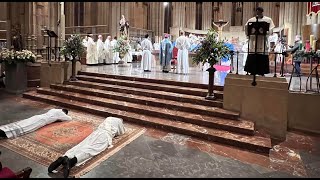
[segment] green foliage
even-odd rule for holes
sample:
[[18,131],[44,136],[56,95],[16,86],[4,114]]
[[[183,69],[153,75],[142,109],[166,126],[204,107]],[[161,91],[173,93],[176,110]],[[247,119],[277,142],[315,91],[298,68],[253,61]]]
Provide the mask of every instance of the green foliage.
[[320,58],[320,50],[316,51],[311,51],[307,52],[303,50],[297,50],[294,55],[294,56],[298,57],[302,57],[311,58],[309,57],[316,58]]
[[113,50],[113,52],[119,52],[121,58],[123,58],[128,51],[129,53],[130,48],[127,38],[124,34],[123,36],[122,36],[117,40],[117,44],[115,46]]
[[19,51],[5,49],[0,52],[0,63],[5,62],[5,63],[11,65],[9,64],[25,63],[30,62],[34,63],[36,59],[36,55],[30,51],[29,50],[25,50]]
[[201,42],[201,44],[200,48],[196,50],[196,54],[193,58],[193,62],[197,64],[201,63],[204,64],[207,62],[212,66],[218,62],[221,58],[227,57],[230,52],[229,48],[224,44],[224,41],[218,40],[218,32],[216,32],[212,27],[208,32],[204,41]]
[[70,37],[64,42],[60,53],[65,56],[70,57],[70,56],[74,58],[78,57],[82,56],[81,55],[85,50],[85,48],[82,42],[82,38],[77,34],[73,35],[70,36],[72,37]]

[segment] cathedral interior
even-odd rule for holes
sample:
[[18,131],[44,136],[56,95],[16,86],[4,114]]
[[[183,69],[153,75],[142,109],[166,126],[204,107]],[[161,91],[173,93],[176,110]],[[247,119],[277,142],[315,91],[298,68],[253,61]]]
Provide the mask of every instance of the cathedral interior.
[[[318,70],[320,54],[320,3],[314,2],[0,2],[0,63],[3,57],[1,53],[8,49],[30,50],[35,56],[35,62],[16,65],[0,64],[0,82],[6,82],[0,85],[0,178],[59,178],[63,177],[76,178],[216,178],[320,178],[320,131],[318,110],[320,97],[320,85]],[[257,7],[263,7],[263,16],[271,18],[274,24],[273,32],[279,36],[280,42],[289,49],[294,47],[299,35],[302,44],[309,43],[318,57],[309,57],[300,62],[301,74],[296,75],[295,54],[286,55],[278,52],[283,58],[278,61],[276,53],[268,56],[270,73],[255,77],[245,71],[246,52],[241,49],[247,40],[245,26],[250,18],[256,17]],[[186,37],[205,37],[212,27],[219,33],[219,38],[235,46],[227,61],[220,60],[216,65],[194,64],[192,59],[198,51],[188,53],[188,73],[177,73],[180,48],[170,59],[170,72],[164,73],[161,56],[164,40],[168,34],[172,43],[182,36],[181,32],[185,33]],[[81,39],[91,38],[93,43],[98,42],[100,34],[104,43],[108,36],[121,38],[120,23],[123,16],[129,24],[128,37],[132,47],[131,61],[125,62],[126,66],[121,66],[120,62],[88,65],[89,45],[85,44],[86,50],[74,61],[60,55],[60,49],[69,37],[76,34],[80,35]],[[58,118],[55,122],[40,122],[53,117],[46,115],[53,109],[63,112],[73,120],[62,120]],[[124,128],[111,124],[101,126],[107,117],[119,118]],[[138,52],[137,44],[141,43],[142,39],[148,39],[153,47],[151,51],[144,47]],[[151,64],[148,72],[142,66],[146,58]],[[54,163],[60,163],[53,172],[51,168]],[[151,54],[149,60],[144,54],[146,50]],[[211,99],[207,99],[210,92],[215,96]],[[67,156],[74,149],[74,157]],[[257,86],[251,85],[256,78]],[[31,123],[32,118],[39,119]],[[83,164],[78,164],[80,160],[84,160]],[[208,70],[214,68],[213,74]],[[99,147],[104,143],[105,148]]]

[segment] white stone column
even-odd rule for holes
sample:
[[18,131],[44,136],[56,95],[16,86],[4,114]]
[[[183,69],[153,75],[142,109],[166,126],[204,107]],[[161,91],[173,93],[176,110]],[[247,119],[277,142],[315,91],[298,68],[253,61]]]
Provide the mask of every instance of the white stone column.
[[202,9],[202,30],[207,30],[211,28],[211,24],[213,19],[212,18],[212,13],[213,15],[212,10],[212,2],[203,2]]
[[229,21],[229,24],[224,27],[223,30],[224,31],[229,31],[231,22],[232,6],[232,2],[221,2],[223,3],[222,6],[222,11],[223,15],[222,17],[224,18],[221,18],[225,21]]
[[243,26],[244,26],[249,19],[253,17],[254,17],[254,8],[255,10],[254,3],[256,2],[243,2],[243,24],[242,22]]

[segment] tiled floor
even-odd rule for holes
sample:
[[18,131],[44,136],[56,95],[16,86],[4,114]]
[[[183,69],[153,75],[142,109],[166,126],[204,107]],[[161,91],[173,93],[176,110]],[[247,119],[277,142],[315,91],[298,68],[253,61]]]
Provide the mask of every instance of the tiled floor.
[[[175,81],[190,82],[195,83],[208,84],[208,78],[209,76],[207,71],[202,71],[201,66],[191,67],[188,75],[176,74],[172,71],[168,73],[163,73],[160,66],[155,63],[154,61],[151,72],[145,72],[140,68],[142,64],[138,63],[130,63],[130,66],[126,67],[118,67],[118,65],[112,65],[90,66],[83,66],[82,69],[84,71],[91,72],[112,74],[132,76],[138,77],[158,79],[172,80]],[[227,75],[230,71],[216,71],[215,73],[214,84],[217,85],[223,86]],[[294,91],[299,91],[300,87],[300,77],[293,77],[290,89]],[[301,90],[305,92],[306,86],[307,77],[303,76],[301,79]],[[240,58],[239,65],[239,74],[245,75],[244,68],[242,64],[242,60]],[[316,91],[316,80],[314,76],[311,81],[312,81],[312,89]],[[278,74],[277,77],[282,78],[286,78],[288,83],[290,79],[290,75],[285,75],[285,77],[280,77],[280,74]],[[264,75],[267,77],[272,77],[275,75],[272,73]],[[234,63],[234,71],[231,73],[236,73],[235,68],[236,70],[236,66]],[[308,82],[308,89],[310,89],[310,84],[309,86],[310,79]]]
[[[287,136],[287,140],[274,146],[270,153],[269,157],[258,154],[189,137],[148,128],[147,132],[82,177],[150,177],[240,177],[320,177],[320,138],[289,132]],[[25,99],[18,96],[10,96],[0,90],[0,124],[4,124],[29,117],[33,115],[43,113],[45,108],[54,106],[36,102]],[[0,157],[2,164],[15,170],[19,170],[27,166],[32,167],[33,171],[30,177],[55,177],[58,175],[52,175],[47,173],[47,168],[18,154],[0,146],[2,154]],[[83,113],[83,117],[91,115]]]

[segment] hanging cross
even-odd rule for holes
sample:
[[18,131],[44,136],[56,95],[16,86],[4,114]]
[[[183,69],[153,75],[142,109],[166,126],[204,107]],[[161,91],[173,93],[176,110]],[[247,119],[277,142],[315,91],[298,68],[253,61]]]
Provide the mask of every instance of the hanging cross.
[[216,22],[212,22],[214,26],[218,28],[219,38],[219,40],[221,40],[223,27],[226,27],[224,26],[228,25],[229,21],[227,21],[227,22],[220,19],[220,20]]

